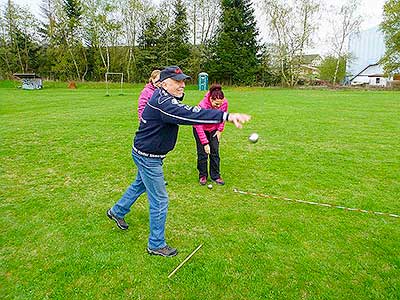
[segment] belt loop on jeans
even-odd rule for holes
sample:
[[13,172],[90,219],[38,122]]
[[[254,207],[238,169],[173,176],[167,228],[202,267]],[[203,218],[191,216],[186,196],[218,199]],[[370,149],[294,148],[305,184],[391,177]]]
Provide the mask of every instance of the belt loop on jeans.
[[162,159],[166,157],[166,155],[162,155],[147,153],[142,151],[138,149],[133,145],[132,144],[132,149],[138,154],[142,156],[148,157],[151,158],[160,158]]

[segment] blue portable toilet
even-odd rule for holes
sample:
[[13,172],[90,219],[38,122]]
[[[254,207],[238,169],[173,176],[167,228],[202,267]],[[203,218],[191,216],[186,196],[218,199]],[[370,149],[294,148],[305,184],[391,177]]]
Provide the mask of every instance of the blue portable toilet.
[[204,72],[202,72],[198,74],[198,89],[201,91],[208,90],[208,74]]

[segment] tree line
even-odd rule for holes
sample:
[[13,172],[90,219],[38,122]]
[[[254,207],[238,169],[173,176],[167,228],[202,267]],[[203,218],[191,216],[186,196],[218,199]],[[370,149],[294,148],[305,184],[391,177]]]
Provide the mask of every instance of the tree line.
[[[261,0],[254,3],[249,0],[184,0],[162,1],[157,5],[148,0],[42,0],[39,19],[27,9],[8,0],[0,9],[0,79],[11,78],[13,73],[24,73],[35,72],[48,79],[59,80],[102,81],[106,72],[122,72],[128,82],[141,82],[146,80],[153,69],[175,64],[181,66],[186,72],[195,76],[202,71],[208,72],[211,81],[240,85],[282,85],[293,86],[304,80],[313,80],[313,76],[304,72],[305,52],[315,41],[315,36],[321,25],[321,11],[328,12],[330,27],[334,29],[329,36],[331,51],[321,65],[320,78],[337,84],[345,75],[345,64],[349,58],[345,47],[349,35],[358,31],[362,18],[357,13],[357,1],[350,1],[339,7],[322,8],[317,0],[284,1],[280,0]],[[399,42],[398,30],[399,0],[387,0],[385,7],[382,29],[390,38],[387,42],[388,53],[383,60],[387,73],[399,68],[397,47]],[[255,8],[262,12],[269,34],[268,42],[261,43],[255,17]]]

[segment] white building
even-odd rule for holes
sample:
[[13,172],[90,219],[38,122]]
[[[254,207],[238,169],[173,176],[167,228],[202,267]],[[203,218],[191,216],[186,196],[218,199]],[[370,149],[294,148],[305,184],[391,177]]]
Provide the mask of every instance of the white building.
[[380,31],[378,27],[376,27],[354,34],[350,35],[349,42],[349,47],[350,59],[347,64],[346,69],[347,74],[346,78],[347,84],[356,85],[366,84],[376,86],[386,86],[388,78],[385,77],[383,67],[379,65],[379,61],[383,56],[385,52],[385,46],[384,35],[382,31]]
[[373,65],[369,65],[358,73],[357,75],[350,78],[350,84],[353,85],[363,85],[365,84],[373,86],[381,86],[383,87],[387,85],[388,79],[383,73],[383,71],[382,67],[378,64],[371,64]]
[[20,79],[22,83],[22,89],[32,90],[37,89],[41,89],[43,88],[42,81],[41,77],[34,73],[14,73],[13,76]]

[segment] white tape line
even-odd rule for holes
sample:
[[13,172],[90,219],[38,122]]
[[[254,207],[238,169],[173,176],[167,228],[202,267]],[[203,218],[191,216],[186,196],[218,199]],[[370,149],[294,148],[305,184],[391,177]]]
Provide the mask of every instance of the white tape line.
[[296,202],[301,203],[326,207],[335,208],[351,211],[358,211],[364,213],[369,213],[379,215],[389,216],[391,217],[400,218],[400,215],[395,214],[391,213],[387,213],[370,211],[362,209],[354,208],[350,208],[342,206],[337,206],[325,203],[320,203],[309,201],[302,200],[298,199],[293,199],[285,197],[281,197],[273,196],[265,194],[249,192],[239,190],[235,188],[233,190],[234,192],[246,195],[258,196],[268,198],[276,199],[280,200]]

